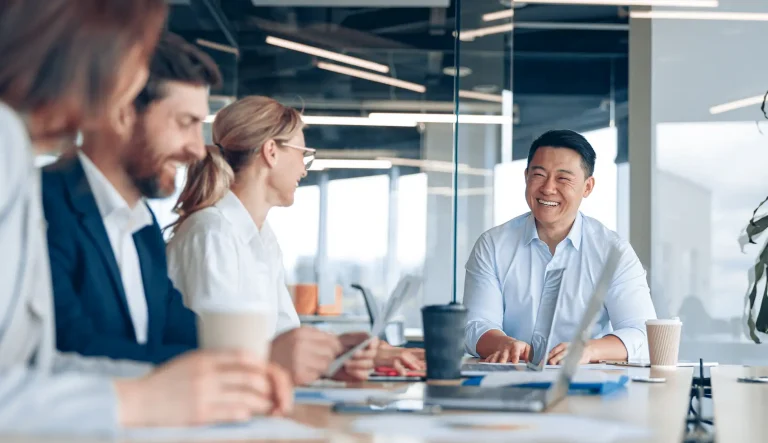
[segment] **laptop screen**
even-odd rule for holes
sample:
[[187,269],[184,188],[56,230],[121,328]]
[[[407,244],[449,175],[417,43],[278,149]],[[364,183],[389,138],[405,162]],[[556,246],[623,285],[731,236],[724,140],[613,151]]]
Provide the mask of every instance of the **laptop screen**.
[[582,318],[578,329],[570,345],[559,374],[557,380],[549,390],[545,401],[548,408],[561,400],[567,395],[571,381],[579,367],[586,343],[591,339],[590,333],[599,313],[602,309],[605,296],[611,284],[621,256],[621,252],[617,245],[613,244],[608,255],[604,269]]

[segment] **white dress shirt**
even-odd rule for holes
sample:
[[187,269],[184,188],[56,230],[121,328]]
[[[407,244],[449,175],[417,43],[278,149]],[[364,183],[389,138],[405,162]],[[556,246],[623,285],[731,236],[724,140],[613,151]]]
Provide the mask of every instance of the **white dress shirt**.
[[148,325],[148,311],[139,259],[134,240],[133,235],[145,227],[153,224],[153,218],[143,200],[131,208],[125,200],[92,161],[82,152],[77,152],[106,229],[107,234],[120,271],[123,286],[135,332],[136,339],[139,344],[147,343]]
[[137,377],[150,371],[150,365],[58,353],[55,348],[54,313],[46,235],[46,223],[43,213],[40,174],[34,166],[32,146],[22,121],[14,111],[0,101],[0,241],[3,256],[0,270],[0,381],[0,435],[45,434],[55,435],[88,433],[116,437],[119,431],[118,401],[112,381],[106,376]]
[[467,352],[477,355],[476,346],[480,336],[491,330],[500,330],[510,337],[530,343],[534,330],[547,272],[563,269],[552,331],[548,341],[547,352],[560,343],[572,341],[586,307],[604,267],[611,244],[616,244],[623,252],[610,288],[606,295],[603,308],[591,333],[592,339],[611,334],[619,338],[627,349],[629,360],[647,359],[647,347],[645,321],[657,317],[650,295],[645,271],[631,246],[596,220],[579,213],[569,234],[556,248],[554,256],[539,237],[532,214],[527,213],[488,231],[479,238],[466,265],[464,302],[469,312],[468,323],[465,330]]
[[269,328],[274,335],[299,326],[299,319],[287,288],[281,250],[273,232],[267,223],[259,230],[247,210],[233,192],[229,192],[214,206],[196,212],[183,222],[168,244],[167,252],[170,277],[183,296],[186,306],[198,313],[205,304],[222,304],[240,303],[244,306],[258,304],[266,307],[271,315]]

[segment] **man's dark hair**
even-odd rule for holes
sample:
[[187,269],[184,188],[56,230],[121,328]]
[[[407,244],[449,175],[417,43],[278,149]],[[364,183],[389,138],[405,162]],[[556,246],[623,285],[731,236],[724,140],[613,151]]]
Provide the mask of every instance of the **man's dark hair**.
[[529,166],[537,150],[542,147],[564,148],[576,151],[582,157],[582,167],[587,178],[592,176],[594,172],[596,158],[596,154],[590,143],[580,134],[574,131],[568,130],[552,130],[545,133],[539,137],[533,142],[528,155],[528,166]]
[[149,65],[149,75],[147,83],[134,101],[137,112],[143,112],[153,102],[162,99],[166,93],[164,89],[165,83],[173,81],[215,88],[221,85],[222,76],[214,60],[204,52],[178,35],[168,32],[163,32]]

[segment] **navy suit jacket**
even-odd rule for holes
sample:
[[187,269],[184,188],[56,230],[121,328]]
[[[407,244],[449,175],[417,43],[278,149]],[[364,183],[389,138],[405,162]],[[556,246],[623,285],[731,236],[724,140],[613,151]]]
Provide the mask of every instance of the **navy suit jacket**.
[[168,276],[164,239],[153,213],[154,223],[133,234],[139,259],[148,310],[148,332],[146,345],[137,343],[120,272],[100,213],[78,156],[64,158],[44,169],[42,176],[44,210],[48,225],[48,241],[54,297],[57,348],[64,352],[75,352],[89,356],[104,356],[117,359],[126,359],[159,364],[197,346],[195,314],[183,305],[182,296],[174,287]]

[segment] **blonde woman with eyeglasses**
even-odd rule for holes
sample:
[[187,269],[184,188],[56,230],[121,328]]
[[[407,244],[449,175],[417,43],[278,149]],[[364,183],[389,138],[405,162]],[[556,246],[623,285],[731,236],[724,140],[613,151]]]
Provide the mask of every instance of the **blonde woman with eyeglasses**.
[[[293,205],[295,191],[313,159],[315,150],[305,146],[302,118],[299,112],[267,97],[250,96],[237,101],[221,110],[213,123],[213,145],[208,147],[206,158],[189,168],[186,183],[175,208],[180,217],[173,227],[174,234],[167,247],[170,275],[188,307],[197,312],[208,303],[260,304],[269,307],[271,320],[268,326],[273,335],[271,360],[288,370],[296,384],[307,384],[319,378],[335,358],[367,338],[367,334],[347,334],[339,336],[301,326],[286,285],[281,251],[276,238],[266,219],[271,207]],[[369,346],[347,362],[334,378],[342,380],[365,380],[373,367],[378,341],[374,340]]]

